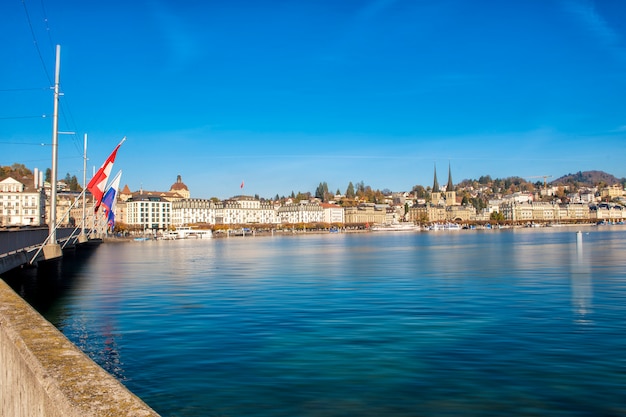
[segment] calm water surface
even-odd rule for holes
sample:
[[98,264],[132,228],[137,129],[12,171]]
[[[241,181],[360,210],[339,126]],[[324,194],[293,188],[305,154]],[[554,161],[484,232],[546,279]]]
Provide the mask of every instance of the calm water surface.
[[281,237],[143,242],[101,245],[75,272],[67,291],[44,309],[46,316],[74,342],[163,416],[617,416],[626,414],[626,228],[614,227],[582,227],[582,243],[572,228],[414,233],[335,234]]

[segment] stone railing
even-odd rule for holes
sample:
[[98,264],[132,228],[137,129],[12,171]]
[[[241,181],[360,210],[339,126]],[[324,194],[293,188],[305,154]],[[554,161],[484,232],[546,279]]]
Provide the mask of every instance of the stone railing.
[[81,417],[104,416],[127,417],[134,416],[158,417],[158,414],[82,352],[11,289],[4,281],[0,279],[0,415],[15,417],[37,416],[46,417]]

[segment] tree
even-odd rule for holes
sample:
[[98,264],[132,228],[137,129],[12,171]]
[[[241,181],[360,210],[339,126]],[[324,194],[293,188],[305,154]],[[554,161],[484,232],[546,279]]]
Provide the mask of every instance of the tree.
[[24,176],[32,174],[31,171],[23,164],[15,163],[11,166],[11,170],[15,173],[20,176]]
[[51,183],[51,169],[49,168],[47,168],[45,172],[45,176],[44,181],[50,183]]
[[412,192],[414,193],[416,198],[421,199],[425,199],[428,195],[429,194],[427,190],[421,185],[417,185],[412,188]]
[[488,183],[492,182],[492,178],[488,175],[484,176],[481,176],[478,181],[480,184],[485,185],[490,184]]
[[487,207],[487,204],[485,200],[481,195],[477,197],[471,199],[471,203],[475,208],[477,212],[479,212]]
[[77,179],[75,175],[71,176],[69,175],[71,174],[67,173],[64,180],[68,187],[70,191],[82,191],[82,187],[79,184]]
[[350,181],[345,194],[347,198],[354,198],[355,196],[355,191],[354,186],[352,182],[351,183]]
[[498,212],[492,212],[490,216],[490,219],[498,222],[503,221],[505,220],[504,216],[502,213]]
[[329,194],[328,190],[328,186],[326,182],[320,182],[320,183],[317,188],[315,193],[315,197],[325,202],[328,200],[327,195]]
[[310,192],[303,193],[299,192],[298,193],[298,194],[293,197],[297,202],[302,201],[306,201],[310,200]]

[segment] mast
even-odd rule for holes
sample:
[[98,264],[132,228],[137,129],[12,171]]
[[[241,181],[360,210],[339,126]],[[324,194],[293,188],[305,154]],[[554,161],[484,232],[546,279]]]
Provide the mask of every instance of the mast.
[[57,243],[56,234],[57,178],[58,142],[58,116],[59,94],[60,66],[60,45],[56,45],[56,52],[55,76],[54,91],[53,127],[52,138],[52,157],[51,180],[50,221],[49,219],[49,241],[52,245]]
[[82,214],[82,225],[81,234],[84,238],[85,234],[86,210],[86,180],[87,158],[87,132],[84,135],[84,143],[83,166],[83,191]]

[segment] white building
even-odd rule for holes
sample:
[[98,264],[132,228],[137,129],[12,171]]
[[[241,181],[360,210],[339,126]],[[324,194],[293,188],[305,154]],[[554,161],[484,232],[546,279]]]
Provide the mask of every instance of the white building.
[[215,224],[275,224],[278,222],[276,212],[272,203],[259,200],[249,196],[236,196],[231,199],[215,204]]
[[159,196],[154,196],[136,195],[127,201],[127,217],[129,225],[139,226],[143,229],[160,230],[166,230],[171,224],[171,205],[172,203]]
[[0,226],[39,226],[45,224],[45,195],[38,186],[36,177],[35,182],[32,187],[18,181],[11,177],[0,181]]
[[211,224],[215,224],[215,217],[216,213],[215,204],[211,200],[201,199],[194,199],[189,198],[172,202],[172,211],[171,215],[172,219],[172,225],[176,227],[193,224],[204,223]]
[[525,193],[517,192],[512,194],[503,196],[502,199],[504,202],[525,203],[532,203],[533,201],[533,194],[531,193]]
[[323,209],[323,222],[331,224],[345,224],[345,213],[343,207],[339,206],[335,204],[321,203],[320,205]]
[[278,216],[281,222],[287,224],[310,223],[324,223],[324,210],[321,205],[308,203],[308,202],[303,201],[298,204],[285,205],[278,208]]

